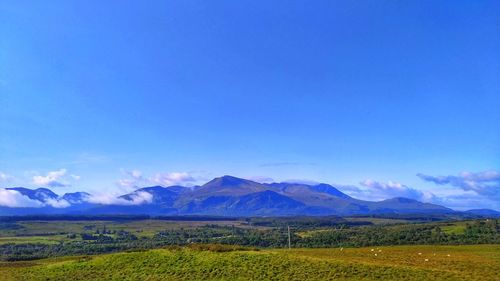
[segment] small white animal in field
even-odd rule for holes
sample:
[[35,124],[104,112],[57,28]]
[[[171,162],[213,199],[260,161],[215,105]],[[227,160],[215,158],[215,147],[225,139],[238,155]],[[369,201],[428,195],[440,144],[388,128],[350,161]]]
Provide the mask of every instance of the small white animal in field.
[[371,249],[372,253],[374,250],[375,249]]
[[380,250],[377,252],[382,252],[382,250]]
[[448,254],[446,255],[449,257],[452,255]]
[[373,255],[377,256],[377,253],[376,253]]
[[340,251],[343,251],[343,248],[340,248]]
[[419,252],[418,255],[422,255],[423,254]]
[[425,259],[425,262],[428,262],[429,260],[430,259]]

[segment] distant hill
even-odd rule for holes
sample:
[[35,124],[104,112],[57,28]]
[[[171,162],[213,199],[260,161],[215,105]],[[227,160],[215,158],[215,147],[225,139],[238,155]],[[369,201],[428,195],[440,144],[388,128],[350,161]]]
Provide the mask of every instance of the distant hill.
[[[424,203],[406,198],[394,198],[377,202],[360,200],[350,197],[333,186],[326,184],[313,185],[297,183],[276,183],[264,184],[249,180],[230,176],[222,176],[214,179],[203,185],[190,188],[181,186],[172,186],[168,187],[158,186],[140,188],[131,193],[122,195],[114,199],[103,202],[95,199],[91,194],[84,192],[66,193],[62,197],[46,188],[31,189],[20,187],[8,188],[8,190],[16,191],[30,199],[38,202],[40,207],[16,208],[0,206],[0,215],[53,214],[85,214],[89,215],[106,214],[186,215],[254,216],[320,215],[340,215],[411,214],[446,214],[456,212],[448,208],[434,204]],[[498,216],[498,212],[491,210],[469,210],[467,214],[483,216]]]
[[41,202],[45,202],[50,199],[57,199],[59,196],[53,192],[49,189],[45,188],[39,188],[32,190],[27,188],[21,187],[15,187],[11,188],[6,188],[6,190],[11,190],[16,191],[27,197],[32,200],[36,200]]
[[89,193],[83,192],[76,192],[72,193],[67,193],[62,196],[62,199],[65,200],[71,204],[78,204],[83,203],[87,201],[91,195]]
[[488,209],[471,209],[473,210],[468,210],[464,212],[466,213],[485,217],[496,218],[500,218],[500,212],[494,210]]

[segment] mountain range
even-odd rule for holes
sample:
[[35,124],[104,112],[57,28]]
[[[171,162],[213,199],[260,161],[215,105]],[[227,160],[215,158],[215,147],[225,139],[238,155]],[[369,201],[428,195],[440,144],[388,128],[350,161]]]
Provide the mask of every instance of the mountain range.
[[[438,205],[420,202],[415,200],[401,197],[376,202],[356,199],[345,194],[336,188],[328,184],[274,183],[267,184],[230,176],[223,176],[212,180],[203,185],[194,187],[174,186],[165,187],[159,186],[145,187],[121,196],[110,198],[100,198],[84,192],[67,193],[61,196],[46,188],[30,189],[21,187],[5,188],[8,190],[17,192],[34,204],[29,207],[12,207],[0,206],[0,215],[67,214],[84,214],[88,215],[103,214],[133,214],[162,215],[205,215],[228,216],[246,216],[335,215],[343,216],[348,215],[401,214],[452,214],[454,210]],[[471,214],[494,216],[500,216],[499,212],[481,209],[467,211]]]

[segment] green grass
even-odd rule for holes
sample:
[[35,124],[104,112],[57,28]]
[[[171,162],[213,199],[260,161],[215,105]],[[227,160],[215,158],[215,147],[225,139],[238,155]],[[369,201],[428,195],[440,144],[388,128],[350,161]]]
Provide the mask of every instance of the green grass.
[[217,252],[218,246],[207,252],[207,247],[149,250],[151,251],[112,254],[93,256],[57,258],[25,262],[0,263],[0,275],[5,281],[16,280],[329,280],[333,279],[368,280],[500,280],[500,245],[479,245],[475,246],[409,246],[337,249],[309,249],[244,251],[240,250]]
[[39,243],[51,244],[60,241],[67,241],[66,236],[71,233],[95,233],[96,229],[102,230],[105,226],[107,230],[114,230],[118,231],[122,230],[130,232],[139,237],[151,237],[163,230],[184,228],[186,229],[195,228],[209,224],[226,225],[234,225],[237,227],[248,227],[240,221],[176,221],[154,220],[139,220],[135,221],[126,221],[122,222],[118,221],[25,221],[15,223],[21,228],[17,229],[0,229],[0,244],[4,244],[10,242],[24,241],[27,243]]
[[74,239],[70,239],[65,235],[56,235],[42,236],[38,236],[34,235],[36,236],[26,236],[4,237],[0,237],[0,245],[5,244],[11,243],[18,244],[34,243],[49,244],[57,244],[61,241],[75,241],[82,240],[78,238]]
[[362,217],[346,217],[345,219],[350,222],[370,222],[376,225],[400,224],[407,223],[414,223],[414,221],[407,220],[401,219],[378,218]]
[[446,233],[447,234],[462,234],[465,232],[466,228],[466,222],[457,222],[453,223],[450,223],[441,227],[442,231]]

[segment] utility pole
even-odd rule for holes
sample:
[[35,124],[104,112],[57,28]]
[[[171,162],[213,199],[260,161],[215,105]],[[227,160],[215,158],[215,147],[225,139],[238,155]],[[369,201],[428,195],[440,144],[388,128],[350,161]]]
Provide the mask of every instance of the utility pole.
[[291,240],[290,227],[291,226],[287,225],[288,229],[288,248],[291,249]]

